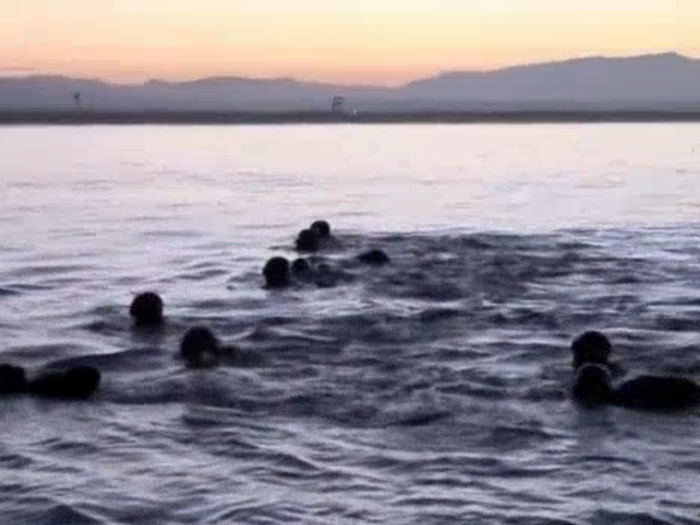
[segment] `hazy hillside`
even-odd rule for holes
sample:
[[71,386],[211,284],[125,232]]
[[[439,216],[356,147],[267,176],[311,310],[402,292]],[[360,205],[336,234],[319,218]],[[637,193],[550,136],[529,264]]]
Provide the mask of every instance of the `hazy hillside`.
[[416,81],[395,89],[366,86],[343,86],[290,79],[253,79],[234,77],[211,78],[188,82],[151,81],[136,85],[117,85],[96,81],[53,76],[34,76],[19,78],[0,78],[0,110],[64,110],[74,107],[73,92],[80,91],[83,108],[110,111],[170,110],[177,111],[250,111],[327,110],[334,95],[344,95],[349,110],[445,110],[576,109],[594,109],[637,108],[641,109],[700,108],[700,61],[671,53],[627,58],[608,58],[596,57],[514,67],[488,72],[451,72]]
[[404,87],[402,91],[410,97],[434,100],[504,102],[508,101],[612,104],[661,103],[684,103],[700,101],[700,60],[691,59],[675,54],[664,54],[629,58],[609,58],[595,57],[551,63],[514,67],[486,73],[452,72],[413,82]]

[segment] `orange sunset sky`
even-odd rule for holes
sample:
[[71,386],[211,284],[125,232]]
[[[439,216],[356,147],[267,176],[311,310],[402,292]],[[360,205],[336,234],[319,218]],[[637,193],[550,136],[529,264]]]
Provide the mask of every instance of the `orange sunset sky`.
[[0,74],[55,73],[133,83],[149,78],[188,79],[215,75],[284,76],[338,82],[396,84],[444,70],[465,69],[490,69],[513,64],[601,54],[615,56],[672,51],[700,57],[700,0],[191,0],[3,0],[0,9]]

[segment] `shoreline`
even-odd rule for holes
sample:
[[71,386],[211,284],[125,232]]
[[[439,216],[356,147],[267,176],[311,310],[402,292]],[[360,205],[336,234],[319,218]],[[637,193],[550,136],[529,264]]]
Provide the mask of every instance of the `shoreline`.
[[147,111],[137,112],[78,110],[65,111],[0,111],[0,126],[17,125],[137,125],[157,124],[174,125],[272,125],[295,124],[467,124],[512,123],[534,124],[539,123],[665,123],[700,122],[700,110],[692,111],[651,110],[647,111],[626,110],[612,111],[473,111],[448,112],[444,111],[424,112],[364,112],[353,114],[339,114],[319,111],[297,112],[232,112],[210,111]]

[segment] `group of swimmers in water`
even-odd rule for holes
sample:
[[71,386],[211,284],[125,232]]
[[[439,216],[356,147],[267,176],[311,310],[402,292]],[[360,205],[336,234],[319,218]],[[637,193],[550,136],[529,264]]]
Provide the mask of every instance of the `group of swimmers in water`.
[[[288,287],[295,283],[312,283],[321,288],[333,287],[344,277],[323,260],[318,261],[311,258],[300,257],[291,262],[284,257],[278,256],[268,260],[263,269],[263,273],[266,288],[279,289]],[[314,254],[324,248],[335,247],[339,245],[338,241],[331,233],[330,224],[324,220],[313,221],[309,228],[300,231],[295,242],[296,251],[302,254]],[[371,249],[358,255],[357,260],[362,264],[374,266],[380,266],[388,264],[390,260],[389,256],[381,249]]]
[[[577,337],[571,344],[575,377],[572,389],[572,398],[586,407],[613,405],[642,410],[681,410],[700,405],[700,385],[689,379],[681,377],[645,375],[623,380],[624,370],[619,364],[611,361],[612,345],[605,335],[596,331],[588,331]],[[25,393],[36,396],[60,399],[87,399],[98,389],[101,377],[99,370],[91,366],[73,366],[63,369],[50,369],[28,379],[24,368],[8,364],[0,364],[0,394],[16,394]],[[266,288],[277,289],[288,287],[297,282],[312,282],[321,287],[333,286],[336,281],[333,270],[321,259],[300,257],[291,262],[283,257],[272,257],[265,265],[262,272]],[[223,364],[235,364],[240,357],[236,347],[223,345],[209,327],[196,326],[187,330],[180,342],[178,354],[188,368],[211,368]],[[164,302],[156,292],[146,292],[138,295],[131,302],[129,313],[137,327],[150,329],[156,329],[164,324]],[[331,235],[330,225],[325,221],[315,221],[309,228],[301,231],[296,240],[296,250],[301,254],[313,254],[325,247],[336,245],[338,241]],[[360,254],[357,258],[360,263],[376,266],[390,264],[390,258],[381,249],[373,249]]]

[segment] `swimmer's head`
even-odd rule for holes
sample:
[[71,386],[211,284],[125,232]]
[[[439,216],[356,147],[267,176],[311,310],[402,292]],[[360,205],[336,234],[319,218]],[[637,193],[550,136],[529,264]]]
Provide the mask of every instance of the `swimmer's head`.
[[296,240],[296,247],[297,251],[302,252],[314,252],[318,251],[320,243],[319,235],[314,231],[310,229],[307,229],[300,231]]
[[379,249],[371,249],[359,255],[358,258],[359,261],[365,264],[377,266],[381,266],[389,263],[390,259],[388,255],[383,250]]
[[290,285],[291,281],[290,272],[290,265],[288,260],[283,257],[274,257],[268,260],[263,270],[266,286],[269,288],[282,288]]
[[181,341],[180,346],[180,355],[185,361],[188,367],[193,368],[205,368],[218,365],[220,344],[217,338],[209,328],[200,326],[191,328],[186,332]]
[[312,268],[310,264],[306,259],[302,258],[298,258],[293,261],[292,266],[292,272],[295,278],[299,279],[303,281],[308,281],[312,276],[313,272]]
[[309,229],[318,235],[319,239],[327,239],[331,237],[331,230],[330,225],[327,221],[323,220],[317,220],[312,223]]
[[130,308],[130,314],[134,319],[137,325],[146,326],[154,326],[163,322],[163,302],[160,296],[153,292],[146,292],[138,295],[133,299]]

